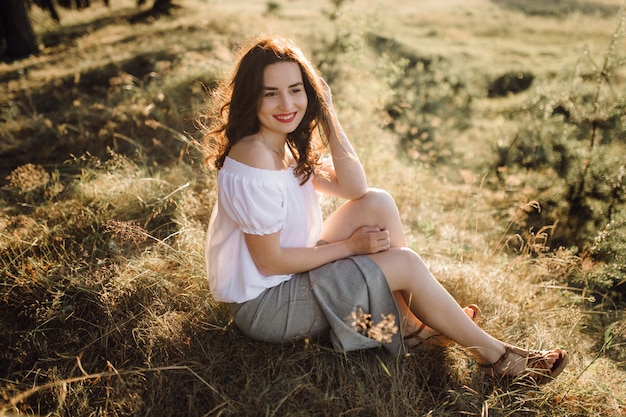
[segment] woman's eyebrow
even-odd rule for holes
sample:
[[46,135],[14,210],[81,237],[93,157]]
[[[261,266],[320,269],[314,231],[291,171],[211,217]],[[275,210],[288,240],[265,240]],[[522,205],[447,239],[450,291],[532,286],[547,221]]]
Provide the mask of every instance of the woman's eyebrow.
[[[288,88],[292,88],[297,86],[304,85],[304,83],[302,82],[298,82],[293,84],[292,84],[288,86]],[[266,90],[278,90],[278,88],[276,87],[266,86],[262,87]]]

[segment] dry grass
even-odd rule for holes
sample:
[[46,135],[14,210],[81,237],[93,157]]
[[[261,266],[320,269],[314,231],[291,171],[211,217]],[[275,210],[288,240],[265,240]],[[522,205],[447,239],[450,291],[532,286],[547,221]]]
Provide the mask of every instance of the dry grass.
[[[171,17],[130,25],[127,20],[136,13],[133,2],[117,0],[109,11],[99,4],[84,12],[64,12],[62,28],[54,25],[41,11],[33,10],[36,27],[47,47],[43,55],[12,63],[0,63],[0,182],[0,415],[117,416],[354,416],[463,415],[622,416],[626,413],[625,326],[623,309],[584,288],[566,288],[567,277],[588,266],[568,249],[546,250],[551,225],[519,237],[510,234],[511,226],[523,218],[536,195],[510,177],[503,187],[494,187],[493,173],[487,169],[488,147],[516,123],[511,113],[528,96],[514,96],[494,102],[486,98],[485,85],[495,72],[531,68],[546,81],[566,77],[561,71],[579,60],[583,42],[600,49],[611,35],[613,19],[580,11],[564,16],[523,16],[516,2],[495,2],[431,1],[398,3],[393,9],[374,1],[349,1],[337,26],[328,20],[318,3],[296,0],[282,3],[274,14],[262,16],[268,4],[238,0],[226,2],[182,1]],[[522,380],[493,380],[459,348],[417,347],[407,358],[393,358],[381,351],[338,353],[323,344],[306,341],[284,347],[249,341],[232,326],[227,307],[213,301],[204,275],[203,248],[205,230],[215,197],[215,174],[204,170],[195,146],[193,119],[212,84],[228,65],[234,43],[262,30],[293,34],[315,57],[327,57],[319,49],[339,33],[351,47],[341,53],[340,70],[333,86],[342,119],[362,158],[372,186],[385,187],[397,198],[409,241],[461,304],[478,303],[483,311],[483,326],[497,337],[533,348],[562,346],[571,352],[572,363],[558,380],[540,388]],[[410,160],[398,150],[396,135],[384,128],[380,110],[389,96],[389,79],[400,65],[364,45],[367,31],[393,38],[417,56],[444,56],[454,77],[462,74],[474,101],[471,125],[462,129],[443,123],[442,137],[455,148],[449,164],[431,165]],[[337,203],[324,200],[326,210]]]

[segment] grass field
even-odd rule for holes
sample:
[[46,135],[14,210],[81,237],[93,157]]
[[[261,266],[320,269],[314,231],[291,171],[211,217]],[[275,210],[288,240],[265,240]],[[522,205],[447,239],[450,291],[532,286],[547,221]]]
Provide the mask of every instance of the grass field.
[[[60,26],[35,7],[30,13],[42,46],[42,55],[0,65],[0,415],[108,416],[626,416],[626,320],[624,314],[624,232],[624,177],[626,54],[624,1],[527,0],[311,1],[177,0],[170,16],[140,19],[133,0],[113,0],[110,9],[98,3],[83,11],[62,10]],[[482,327],[497,337],[535,350],[560,346],[570,351],[571,363],[557,380],[541,387],[524,380],[499,380],[486,375],[460,347],[417,346],[408,357],[394,358],[378,350],[343,354],[307,341],[283,347],[246,340],[232,325],[227,307],[212,300],[205,277],[203,255],[205,231],[215,198],[215,172],[204,168],[198,145],[197,119],[213,86],[230,68],[237,45],[251,36],[270,31],[294,37],[329,80],[342,122],[364,163],[370,186],[387,188],[397,200],[411,247],[418,251],[435,274],[461,304],[476,303],[483,309]],[[560,200],[570,184],[559,168],[536,162],[544,148],[523,141],[529,137],[575,143],[562,166],[603,167],[595,178],[611,190],[596,194],[588,208],[598,227],[572,222]],[[593,256],[593,237],[611,236],[613,263]],[[582,129],[590,119],[603,135],[589,148],[586,144],[591,130]],[[594,281],[609,264],[617,267],[609,284]],[[496,86],[495,79],[513,73],[511,84]],[[330,210],[340,202],[324,199],[324,210]],[[577,224],[584,234],[568,235]],[[528,82],[518,90],[499,92]]]

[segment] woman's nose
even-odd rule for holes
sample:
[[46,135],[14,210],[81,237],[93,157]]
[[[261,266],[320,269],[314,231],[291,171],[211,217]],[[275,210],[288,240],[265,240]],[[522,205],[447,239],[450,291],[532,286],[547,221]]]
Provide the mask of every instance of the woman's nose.
[[279,104],[281,109],[285,109],[286,110],[290,109],[292,101],[288,94],[284,94],[280,96],[280,102]]

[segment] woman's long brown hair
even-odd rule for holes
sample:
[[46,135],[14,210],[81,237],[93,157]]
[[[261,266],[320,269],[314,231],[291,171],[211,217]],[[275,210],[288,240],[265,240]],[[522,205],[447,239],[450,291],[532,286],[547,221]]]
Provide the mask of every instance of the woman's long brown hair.
[[298,47],[290,40],[280,37],[273,36],[255,40],[252,46],[245,51],[232,76],[227,82],[223,82],[213,94],[214,108],[218,109],[214,126],[204,137],[209,150],[206,162],[214,161],[214,166],[220,170],[232,146],[245,137],[259,132],[260,128],[258,113],[263,91],[263,74],[266,66],[281,62],[295,62],[300,68],[308,101],[304,118],[295,130],[287,135],[287,143],[296,161],[294,172],[305,183],[315,171],[319,161],[318,146],[314,145],[314,133],[328,107],[325,90],[313,66]]

